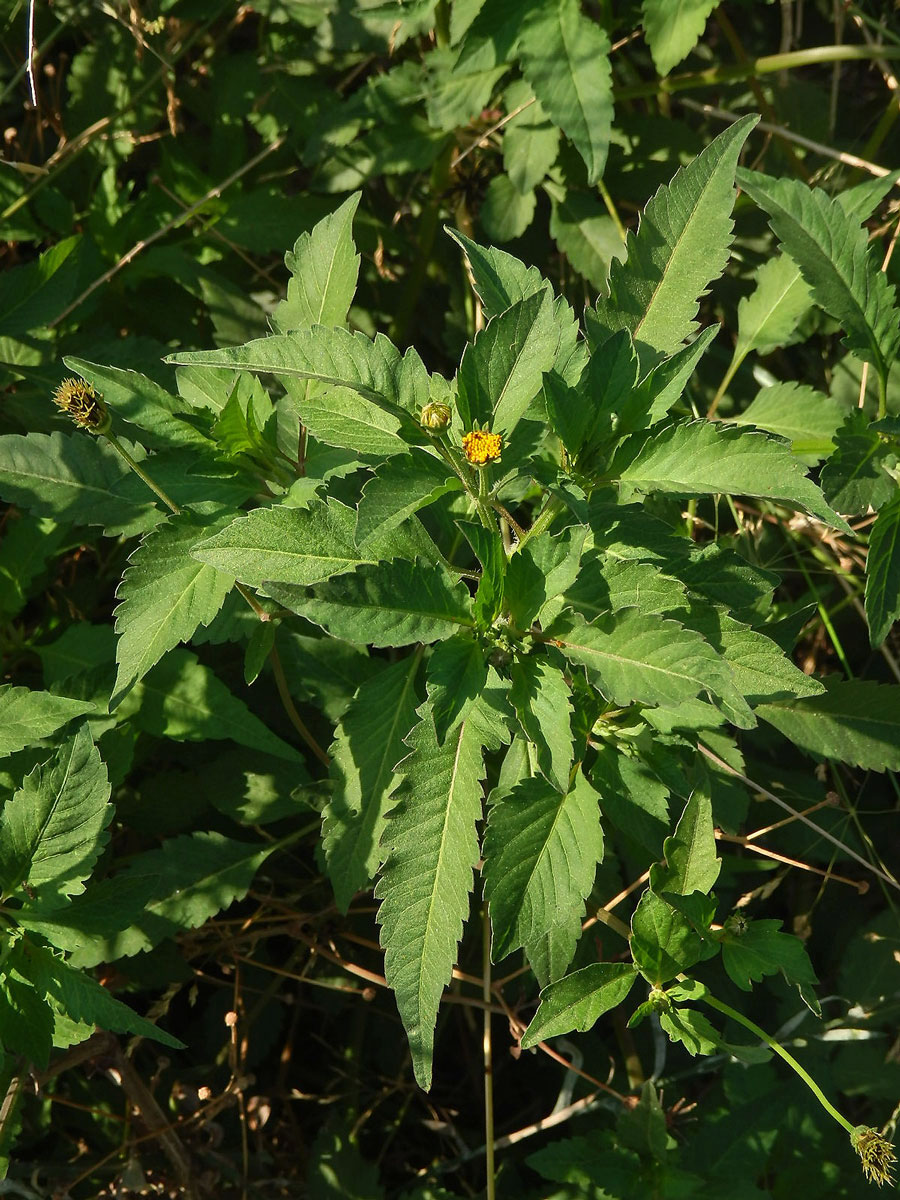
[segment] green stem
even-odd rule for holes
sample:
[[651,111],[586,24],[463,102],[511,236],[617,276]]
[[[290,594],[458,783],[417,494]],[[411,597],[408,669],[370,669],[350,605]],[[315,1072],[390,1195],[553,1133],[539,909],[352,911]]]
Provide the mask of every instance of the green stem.
[[718,406],[735,374],[746,356],[746,354],[739,357],[735,356],[728,368],[710,405],[706,415],[707,419],[711,419],[716,413]]
[[486,1200],[495,1200],[494,1114],[493,1093],[493,1072],[491,1026],[491,930],[488,906],[485,902],[483,913],[483,1049],[485,1116],[486,1182]]
[[551,525],[553,521],[565,507],[564,502],[557,497],[551,496],[529,529],[525,531],[517,546],[513,550],[519,550],[531,537],[541,534]]
[[103,435],[128,465],[174,514],[178,515],[182,511],[179,507],[168,495],[143,469],[127,451],[112,432],[107,430]]
[[887,414],[887,375],[886,371],[878,371],[879,387],[878,418],[880,420],[884,419]]
[[732,82],[740,82],[762,75],[767,75],[794,68],[845,61],[900,58],[900,47],[847,44],[818,47],[760,57],[738,64],[711,68],[705,71],[669,76],[652,82],[614,88],[613,94],[615,102],[655,96],[660,93],[670,94]]
[[788,1051],[776,1040],[744,1015],[712,996],[707,990],[698,998],[709,1005],[742,1025],[766,1044],[788,1064],[811,1090],[825,1110],[846,1130],[852,1133],[854,1126],[832,1105],[814,1079]]

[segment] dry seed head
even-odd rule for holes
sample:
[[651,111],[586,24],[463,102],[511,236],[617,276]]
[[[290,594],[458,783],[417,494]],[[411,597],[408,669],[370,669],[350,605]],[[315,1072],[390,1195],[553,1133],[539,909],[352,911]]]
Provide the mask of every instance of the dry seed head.
[[53,394],[53,402],[74,421],[78,426],[96,434],[104,433],[110,427],[111,419],[106,406],[93,387],[85,381],[73,378],[68,378],[62,382]]
[[498,459],[501,453],[502,445],[501,435],[479,430],[475,430],[463,435],[462,443],[465,456],[469,463],[478,466],[483,466]]
[[893,1171],[897,1158],[892,1143],[877,1130],[866,1126],[857,1126],[850,1134],[851,1144],[860,1158],[866,1180],[880,1186],[893,1184]]

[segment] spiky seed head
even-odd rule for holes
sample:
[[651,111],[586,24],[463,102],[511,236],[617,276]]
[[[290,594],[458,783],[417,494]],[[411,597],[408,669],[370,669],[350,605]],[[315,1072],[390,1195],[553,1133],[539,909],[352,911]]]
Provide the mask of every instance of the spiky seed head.
[[53,393],[53,402],[74,421],[78,426],[96,434],[104,433],[110,428],[111,420],[107,407],[92,385],[80,379],[66,378]]
[[880,1186],[893,1184],[893,1173],[896,1160],[895,1150],[891,1142],[876,1129],[865,1126],[856,1126],[850,1134],[851,1144],[860,1158],[864,1174],[867,1180]]

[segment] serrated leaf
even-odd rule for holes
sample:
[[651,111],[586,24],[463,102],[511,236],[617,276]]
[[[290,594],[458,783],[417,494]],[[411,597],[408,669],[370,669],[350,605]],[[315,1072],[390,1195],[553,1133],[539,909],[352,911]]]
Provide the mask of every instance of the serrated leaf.
[[571,910],[546,933],[527,943],[524,948],[526,958],[541,988],[543,988],[564,976],[576,952],[577,944],[582,932],[582,915],[575,909]]
[[81,894],[106,841],[105,829],[113,816],[107,772],[85,723],[58,751],[53,758],[35,768],[0,811],[0,880],[3,892],[12,892],[24,885],[42,901],[63,904],[65,897]]
[[416,720],[415,708],[418,702],[415,685],[420,659],[413,653],[362,683],[336,731],[330,755],[334,791],[323,811],[323,844],[328,870],[339,908],[345,913],[355,893],[371,884],[381,863],[381,839],[385,826],[388,801],[400,778],[395,767],[409,753],[404,741]]
[[191,557],[256,588],[268,581],[308,586],[356,568],[362,563],[375,561],[375,556],[357,550],[355,542],[355,511],[330,497],[324,501],[312,501],[306,510],[277,505],[255,509],[245,516],[238,517],[219,533],[196,543]]
[[597,865],[603,858],[603,845],[597,794],[584,776],[579,774],[568,794],[563,795],[541,777],[532,777],[517,784],[509,795],[492,803],[484,840],[484,861],[485,897],[489,904],[492,927],[492,956],[495,962],[552,929],[567,913],[584,911],[584,900],[592,888]]
[[565,601],[590,620],[601,614],[617,612],[623,608],[634,607],[646,614],[659,614],[673,611],[686,603],[686,591],[684,583],[661,572],[656,564],[609,558],[605,559],[593,555],[584,561],[575,584],[565,593]]
[[75,718],[92,712],[96,706],[91,702],[79,700],[6,684],[0,686],[0,757],[10,755],[53,734]]
[[743,412],[730,418],[737,425],[751,425],[786,438],[791,442],[791,449],[794,454],[817,459],[828,456],[834,448],[834,436],[847,414],[846,407],[838,401],[808,386],[792,382],[779,382],[762,389]]
[[110,706],[115,707],[127,689],[140,679],[171,649],[180,643],[188,641],[200,626],[208,626],[219,611],[234,582],[233,576],[192,557],[191,550],[198,541],[231,524],[232,514],[222,514],[204,522],[196,514],[184,512],[172,517],[145,536],[132,555],[116,594],[120,602],[115,611],[118,673]]
[[570,661],[584,665],[604,696],[617,705],[626,706],[635,702],[652,705],[676,705],[723,684],[726,669],[713,649],[695,632],[685,629],[679,623],[627,608],[619,613],[600,616],[589,624],[579,615],[566,611],[552,624],[546,635]]
[[458,634],[439,643],[434,649],[429,659],[427,669],[427,691],[439,745],[443,744],[449,731],[465,718],[486,684],[488,673],[488,663],[484,646],[473,638]]
[[284,335],[274,335],[249,342],[242,346],[218,350],[172,354],[165,361],[183,365],[210,365],[323,383],[331,387],[346,388],[393,415],[400,422],[411,423],[411,415],[428,400],[428,377],[421,359],[413,349],[401,354],[385,336],[379,334],[372,341],[359,332],[353,333],[343,329],[314,326]]
[[551,201],[550,234],[569,261],[572,267],[597,289],[604,288],[612,260],[624,258],[624,245],[618,228],[606,209],[592,194],[574,189],[565,189],[549,179],[543,186]]
[[866,567],[865,609],[869,628],[871,645],[876,648],[885,640],[893,624],[900,616],[900,491],[897,491],[888,503],[880,510],[870,533]]
[[528,267],[518,259],[504,251],[491,247],[483,247],[458,231],[447,228],[448,233],[464,251],[472,274],[475,290],[482,302],[486,319],[500,315],[512,306],[540,292],[550,292],[550,286],[535,267]]
[[541,389],[543,372],[551,368],[559,342],[559,334],[553,319],[553,307],[547,294],[542,291],[515,304],[500,315],[492,318],[465,349],[459,369],[457,406],[465,430],[470,430],[477,422],[507,436],[511,433],[531,401]]
[[859,410],[852,410],[834,437],[836,449],[822,468],[821,478],[822,488],[829,501],[838,511],[853,514],[865,512],[870,506],[878,510],[893,497],[898,485],[889,472],[896,467],[898,459],[895,444],[879,436],[879,432],[870,425],[865,414]]
[[[24,1055],[28,1061],[40,1069],[46,1069],[53,1046],[54,1014],[44,997],[35,987],[30,977],[30,966],[20,942],[5,954],[3,974],[0,978],[0,1027],[3,1031],[2,1046],[8,1055]],[[4,1130],[4,1138],[0,1145],[0,1174],[4,1174],[7,1165],[3,1155],[11,1131]],[[8,1061],[5,1055],[4,1069],[9,1070]]]
[[571,691],[562,672],[546,660],[535,654],[516,660],[512,665],[510,698],[525,736],[535,745],[538,764],[542,773],[558,792],[564,793],[568,790],[573,754]]
[[614,745],[604,743],[598,747],[591,773],[592,779],[600,795],[601,811],[616,831],[638,847],[645,862],[658,859],[662,852],[663,841],[670,826],[667,798],[669,790],[642,759],[626,755]]
[[387,856],[375,894],[381,902],[378,918],[385,955],[385,976],[395,992],[400,1015],[407,1033],[417,1082],[426,1091],[431,1085],[434,1028],[441,996],[450,978],[469,905],[475,866],[479,857],[476,823],[482,814],[483,747],[498,748],[504,736],[477,705],[441,747],[437,742],[431,713],[427,705],[418,710],[421,718],[406,740],[412,752],[403,765],[404,780],[397,807],[390,813],[382,844]]
[[661,76],[666,75],[689,54],[701,37],[709,15],[716,6],[717,0],[642,0],[642,20],[646,38],[657,70]]
[[571,140],[585,162],[589,182],[593,183],[602,176],[606,163],[613,110],[609,38],[601,26],[583,14],[577,0],[550,0],[534,7],[526,17],[519,40],[519,53],[522,72],[549,117]]
[[660,1025],[669,1038],[671,1042],[683,1044],[688,1053],[694,1056],[699,1054],[708,1055],[714,1054],[722,1044],[722,1040],[707,1018],[702,1014],[694,1010],[681,1006],[659,1014]]
[[319,221],[311,231],[301,234],[285,257],[285,265],[291,274],[286,297],[276,308],[272,316],[273,327],[279,334],[315,325],[330,326],[344,326],[356,288],[360,259],[352,239],[352,224],[362,193],[357,192],[345,200],[335,211]]
[[507,565],[505,597],[512,618],[520,628],[528,629],[541,610],[572,585],[578,574],[580,558],[587,534],[584,528],[570,527],[555,536],[545,536],[529,541],[514,553]]
[[857,217],[849,215],[843,206],[820,189],[810,187],[798,180],[777,179],[744,170],[740,175],[741,186],[769,215],[771,226],[783,248],[796,263],[809,286],[814,300],[845,327],[847,348],[875,368],[884,384],[900,343],[900,315],[895,305],[894,289],[869,250],[868,234]]
[[717,856],[711,800],[708,792],[696,787],[686,804],[673,836],[666,838],[663,845],[665,863],[655,863],[650,872],[650,887],[658,894],[669,892],[682,896],[688,896],[696,892],[709,893],[718,877],[722,863]]
[[534,218],[537,200],[534,190],[524,194],[517,189],[506,174],[502,173],[491,178],[478,214],[486,236],[493,242],[509,242],[521,237],[530,226]]
[[798,324],[812,305],[811,293],[796,264],[787,254],[777,254],[764,262],[756,273],[756,288],[749,296],[742,299],[738,306],[738,329],[733,361],[740,362],[753,350],[762,355],[770,354],[774,349],[792,344]]
[[559,147],[559,129],[549,118],[524,81],[517,81],[506,88],[505,103],[508,114],[527,104],[526,108],[508,121],[505,127],[502,146],[504,168],[516,189],[523,194],[531,192],[544,178],[556,159]]
[[726,265],[732,234],[731,211],[734,199],[734,175],[740,148],[759,118],[747,115],[717,137],[697,158],[677,172],[669,185],[661,187],[644,211],[637,234],[626,238],[627,262],[611,264],[608,298],[597,302],[598,322],[611,331],[625,327],[631,332],[643,366],[650,367],[662,356],[673,353],[696,329],[698,302],[711,281],[719,276]]
[[638,975],[631,963],[595,963],[572,973],[543,989],[538,1010],[521,1039],[522,1048],[527,1048],[547,1039],[574,1031],[584,1032],[590,1029],[602,1015],[624,1001],[627,997]]
[[658,987],[688,969],[703,957],[704,951],[703,943],[685,917],[660,897],[648,889],[644,892],[632,917],[631,949],[635,965],[652,986]]
[[460,482],[443,460],[417,447],[408,457],[390,459],[378,468],[374,477],[366,483],[358,507],[355,535],[358,545],[365,550],[368,538],[382,535],[405,520],[409,516],[432,503],[449,492],[462,489]]
[[804,999],[815,1011],[818,1006],[810,990],[818,981],[803,943],[795,936],[780,932],[781,921],[754,920],[740,934],[725,927],[721,940],[723,966],[731,979],[741,990],[750,991],[753,982],[781,971],[789,982],[800,989]]
[[484,629],[489,629],[500,612],[503,605],[505,572],[508,560],[499,531],[495,528],[486,530],[482,525],[466,521],[456,521],[457,525],[474,551],[482,569],[472,606],[473,615],[478,626]]
[[655,424],[663,419],[681,398],[689,381],[702,357],[719,332],[719,327],[714,325],[701,331],[694,340],[657,364],[641,381],[625,404],[619,418],[618,431],[623,434]]
[[757,432],[719,426],[707,421],[698,421],[671,426],[652,438],[635,435],[623,442],[609,471],[630,491],[652,492],[657,491],[686,495],[716,494],[747,495],[772,499],[809,512],[833,527],[847,533],[849,527],[826,503],[819,488],[809,479],[786,445]]
[[784,703],[759,705],[756,710],[757,714],[776,728],[797,747],[815,756],[833,759],[874,771],[900,770],[900,686],[884,685],[862,680],[843,680],[831,678],[825,680],[825,694]]
[[348,641],[380,647],[407,645],[414,642],[428,643],[453,635],[462,627],[472,627],[471,600],[465,585],[441,565],[397,559],[361,567],[352,574],[343,575],[313,589],[304,589],[283,584],[267,584],[264,592],[291,610],[320,625],[335,637]]

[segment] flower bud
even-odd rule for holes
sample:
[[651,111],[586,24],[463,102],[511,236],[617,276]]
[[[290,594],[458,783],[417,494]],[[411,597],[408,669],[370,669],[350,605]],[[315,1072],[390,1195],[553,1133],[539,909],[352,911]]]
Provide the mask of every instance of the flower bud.
[[440,431],[446,429],[450,423],[452,414],[448,404],[438,401],[433,401],[424,406],[420,415],[420,423],[424,429],[435,431]]
[[91,384],[79,379],[69,378],[62,382],[53,394],[53,402],[74,421],[78,426],[96,434],[101,434],[107,431],[111,424],[111,418],[106,406]]

